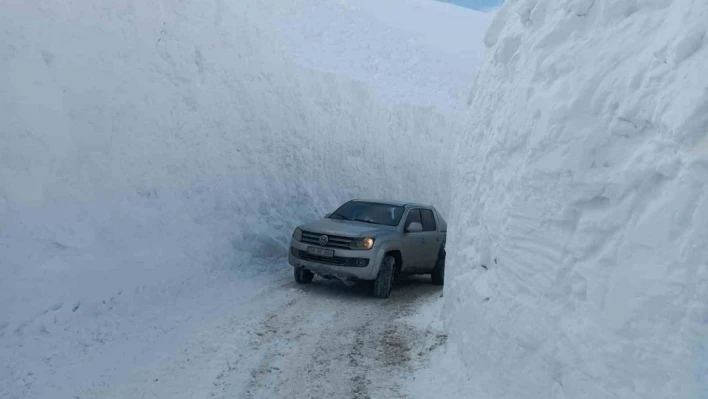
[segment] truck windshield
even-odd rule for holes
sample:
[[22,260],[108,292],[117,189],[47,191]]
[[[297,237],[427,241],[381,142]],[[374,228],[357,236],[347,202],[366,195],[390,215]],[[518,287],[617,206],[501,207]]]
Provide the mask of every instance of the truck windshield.
[[349,201],[340,207],[330,215],[331,219],[356,221],[391,226],[397,226],[401,219],[404,212],[404,207],[380,203],[357,201]]

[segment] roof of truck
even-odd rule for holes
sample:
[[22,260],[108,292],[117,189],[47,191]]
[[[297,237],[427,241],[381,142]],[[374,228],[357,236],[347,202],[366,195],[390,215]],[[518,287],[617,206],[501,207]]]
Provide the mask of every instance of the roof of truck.
[[371,199],[354,199],[351,201],[368,202],[377,203],[390,205],[397,206],[414,206],[427,207],[432,208],[432,205],[421,204],[412,202],[396,201],[387,200]]

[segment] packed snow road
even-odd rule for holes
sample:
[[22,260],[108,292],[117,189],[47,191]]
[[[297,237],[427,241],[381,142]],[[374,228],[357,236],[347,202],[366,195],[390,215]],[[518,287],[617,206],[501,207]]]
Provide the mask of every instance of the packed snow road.
[[409,398],[413,394],[407,390],[407,383],[432,350],[444,344],[445,336],[439,329],[410,322],[407,318],[422,306],[440,300],[443,288],[430,284],[429,278],[409,277],[398,282],[388,300],[373,299],[365,283],[349,286],[340,282],[320,279],[305,287],[292,281],[291,272],[276,273],[259,293],[209,324],[203,325],[186,346],[178,350],[179,355],[153,369],[137,370],[131,378],[114,382],[106,389],[96,389],[78,396],[82,398],[162,398],[169,397],[192,398],[380,398]]
[[323,281],[301,289],[293,287],[292,298],[262,319],[251,346],[257,353],[258,365],[251,364],[248,381],[242,389],[241,398],[321,398],[325,397],[350,398],[364,398],[375,397],[398,398],[408,397],[404,388],[406,373],[418,362],[413,362],[415,357],[422,357],[433,347],[442,343],[444,336],[439,332],[418,330],[403,319],[424,302],[440,297],[441,289],[430,284],[429,279],[409,278],[400,282],[389,301],[372,300],[366,285],[347,287],[340,283]]

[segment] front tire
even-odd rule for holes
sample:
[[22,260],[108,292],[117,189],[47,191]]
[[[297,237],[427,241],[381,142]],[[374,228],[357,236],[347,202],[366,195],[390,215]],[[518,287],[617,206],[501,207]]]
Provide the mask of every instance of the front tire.
[[386,255],[383,260],[377,277],[374,282],[373,293],[375,297],[383,299],[389,298],[395,273],[395,268],[396,266],[394,257],[390,255]]
[[441,249],[437,262],[431,274],[431,279],[433,284],[435,285],[444,286],[445,266],[445,260],[446,254],[445,249]]
[[297,283],[302,284],[307,284],[311,283],[314,277],[314,274],[308,270],[303,267],[295,267],[294,270],[294,278]]

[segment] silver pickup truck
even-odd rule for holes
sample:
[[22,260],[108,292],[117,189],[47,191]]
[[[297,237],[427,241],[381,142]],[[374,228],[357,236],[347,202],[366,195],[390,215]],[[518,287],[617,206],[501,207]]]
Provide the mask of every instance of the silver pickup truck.
[[293,231],[289,254],[289,262],[294,268],[294,277],[299,284],[311,283],[315,274],[327,278],[338,278],[344,280],[373,280],[373,294],[380,298],[388,298],[395,278],[402,275],[431,274],[432,284],[443,285],[445,269],[445,250],[447,223],[433,206],[410,203],[385,201],[353,200],[347,202],[321,220],[299,226]]

